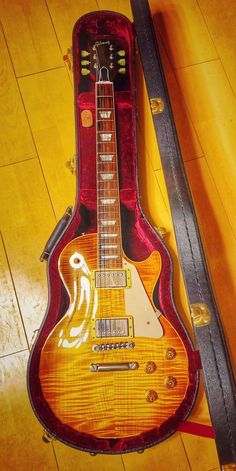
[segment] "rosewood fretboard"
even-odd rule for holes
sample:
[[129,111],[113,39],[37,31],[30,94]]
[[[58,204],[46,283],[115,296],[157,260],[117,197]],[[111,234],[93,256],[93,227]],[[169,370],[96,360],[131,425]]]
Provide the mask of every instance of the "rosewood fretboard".
[[97,135],[96,139],[97,147],[97,219],[98,241],[98,258],[99,268],[122,268],[122,249],[121,230],[120,213],[119,190],[119,184],[116,137],[114,96],[113,83],[108,81],[96,82],[96,129]]

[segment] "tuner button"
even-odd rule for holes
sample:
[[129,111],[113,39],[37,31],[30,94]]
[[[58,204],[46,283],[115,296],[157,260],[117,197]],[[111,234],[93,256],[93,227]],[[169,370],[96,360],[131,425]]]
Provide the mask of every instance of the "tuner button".
[[114,68],[114,64],[112,63],[110,63],[109,68],[112,69]]
[[123,57],[125,56],[125,51],[124,50],[120,50],[117,52],[118,56]]
[[90,61],[86,60],[82,60],[81,63],[82,66],[85,66],[90,64]]
[[169,389],[171,389],[175,387],[177,383],[177,381],[175,377],[171,376],[167,376],[164,381],[165,386]]
[[114,49],[113,45],[110,45],[109,48],[110,51],[114,50]]
[[81,68],[81,74],[84,76],[88,75],[90,72],[90,70],[86,68]]
[[109,57],[110,59],[114,59],[114,55],[112,54],[110,54]]
[[123,59],[119,59],[118,62],[119,65],[123,66],[127,63],[126,62],[125,58],[121,58]]
[[85,50],[81,50],[81,57],[85,58],[85,57],[89,56],[89,52]]
[[126,68],[119,68],[118,71],[120,74],[125,74],[126,72]]
[[95,52],[96,48],[96,46],[95,43],[92,47],[92,51],[93,49]]

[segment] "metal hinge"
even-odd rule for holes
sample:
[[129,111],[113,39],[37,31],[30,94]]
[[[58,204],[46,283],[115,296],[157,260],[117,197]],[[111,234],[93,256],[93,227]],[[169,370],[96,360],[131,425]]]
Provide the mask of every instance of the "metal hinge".
[[150,101],[151,110],[153,115],[156,115],[164,111],[164,103],[162,99],[163,98],[151,98]]

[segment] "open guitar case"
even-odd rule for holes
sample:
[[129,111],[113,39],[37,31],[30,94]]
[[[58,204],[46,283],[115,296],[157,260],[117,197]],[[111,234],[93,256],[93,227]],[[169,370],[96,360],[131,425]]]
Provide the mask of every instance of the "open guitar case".
[[[162,270],[154,294],[155,304],[178,332],[184,341],[188,336],[174,305],[172,290],[172,264],[170,255],[162,239],[147,220],[142,211],[140,205],[137,179],[136,158],[137,154],[135,128],[136,118],[135,103],[134,54],[134,41],[135,33],[134,26],[122,15],[112,12],[97,12],[96,15],[88,14],[78,20],[73,29],[73,52],[74,86],[77,157],[76,168],[77,190],[75,207],[73,211],[69,207],[62,219],[58,224],[46,245],[41,258],[48,261],[47,266],[48,277],[51,281],[50,286],[48,310],[44,320],[43,335],[39,336],[41,346],[37,341],[37,349],[33,348],[31,352],[31,367],[28,371],[28,380],[33,388],[33,393],[36,398],[41,384],[37,381],[39,365],[39,351],[54,325],[64,314],[69,304],[69,296],[59,275],[58,260],[64,247],[73,239],[80,235],[96,232],[96,139],[94,77],[81,74],[81,52],[87,48],[88,37],[109,41],[118,41],[121,50],[125,50],[129,59],[126,64],[126,78],[121,77],[122,87],[116,89],[115,98],[120,194],[123,248],[128,257],[133,260],[145,260],[155,249],[160,253],[162,260]],[[118,453],[138,450],[159,442],[168,436],[170,432],[160,427],[138,437],[131,437],[127,440],[122,439],[104,440],[104,449],[100,450],[99,439],[95,438],[88,440],[85,434],[80,436],[80,448],[91,452]],[[189,413],[190,405],[194,402],[199,373],[201,366],[199,354],[188,340],[189,374],[188,398],[175,415],[169,418],[168,429],[174,432]],[[91,126],[85,126],[81,117],[82,110],[90,110],[93,118]],[[41,418],[42,423],[50,421],[50,415],[46,403],[40,405],[42,413]],[[139,20],[146,21],[142,12]],[[159,59],[156,59],[156,66],[160,69]],[[170,107],[165,95],[161,97]],[[74,439],[71,435],[70,440],[72,447]]]

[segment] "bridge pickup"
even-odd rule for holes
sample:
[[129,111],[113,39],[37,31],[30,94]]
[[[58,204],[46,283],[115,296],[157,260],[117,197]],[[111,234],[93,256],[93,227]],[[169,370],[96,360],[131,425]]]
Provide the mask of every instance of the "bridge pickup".
[[104,318],[96,319],[92,321],[92,335],[94,339],[98,338],[133,337],[133,319],[130,315],[129,317],[118,318],[112,317],[114,318]]
[[126,363],[106,363],[100,364],[102,363],[91,364],[90,368],[92,372],[103,372],[116,371],[133,370],[131,371],[138,369],[138,363],[136,362],[130,362]]
[[102,270],[92,270],[91,279],[91,284],[93,288],[111,289],[118,288],[127,288],[131,287],[131,274],[129,269],[104,269]]

